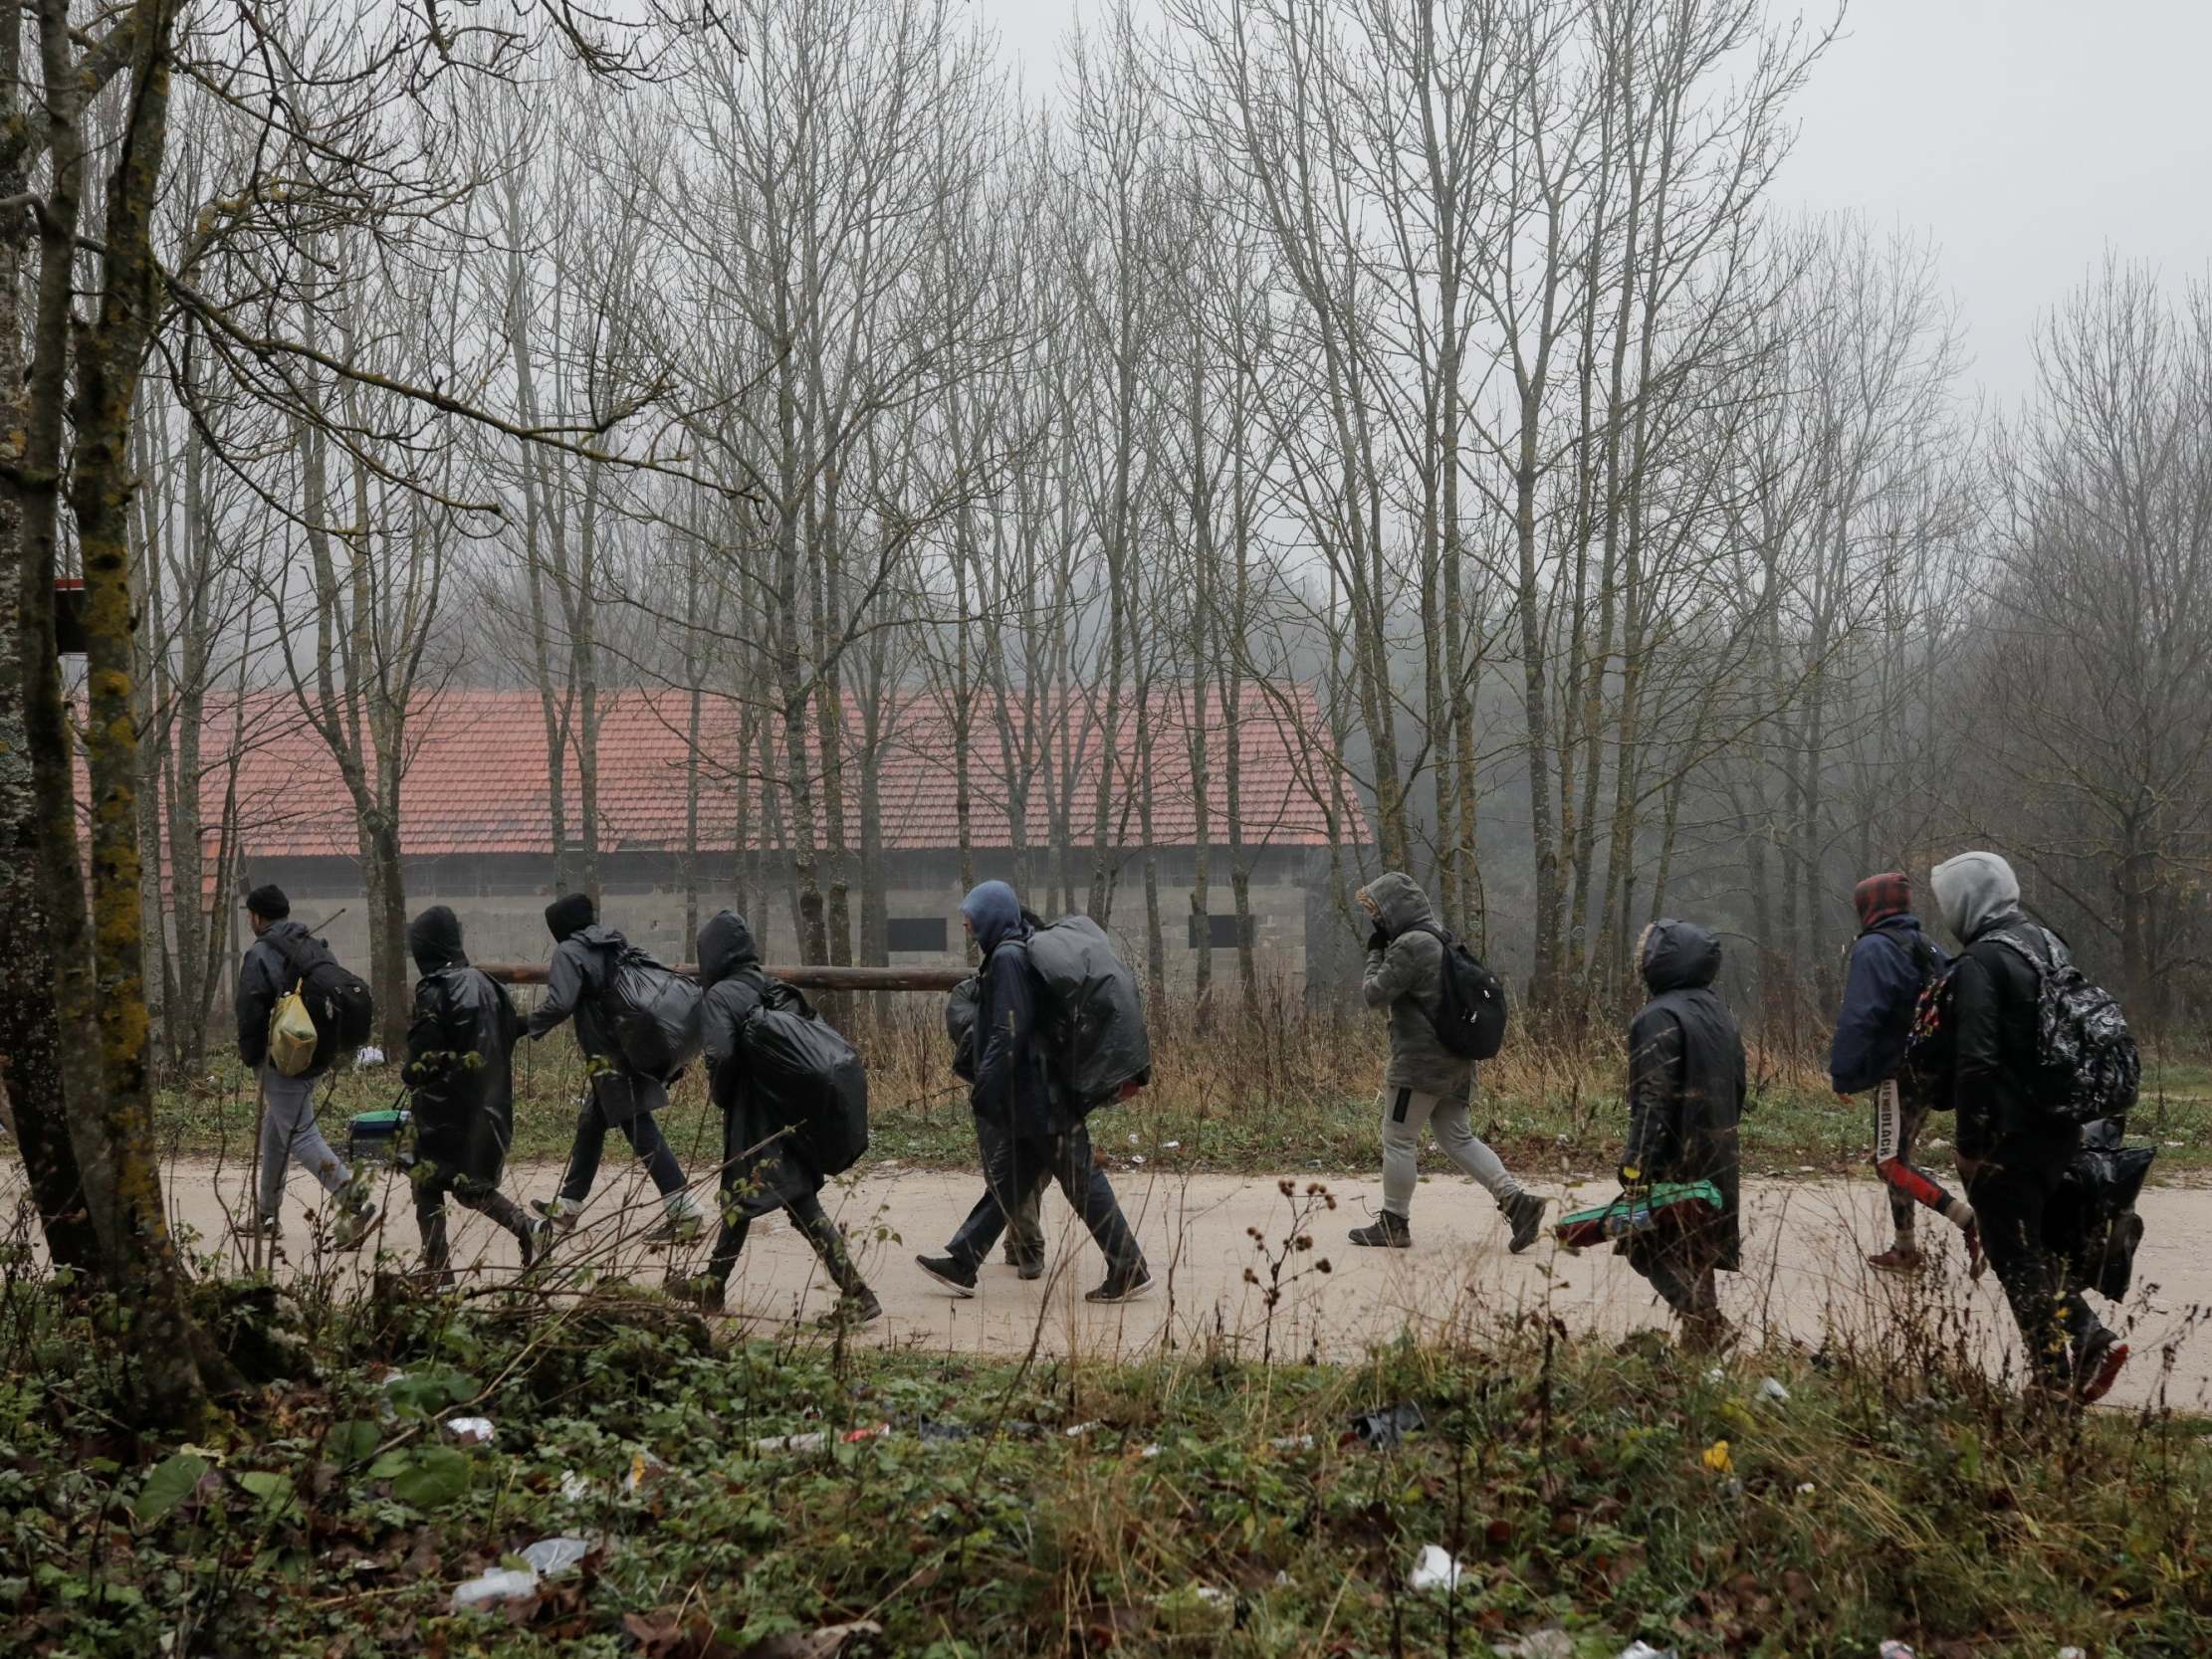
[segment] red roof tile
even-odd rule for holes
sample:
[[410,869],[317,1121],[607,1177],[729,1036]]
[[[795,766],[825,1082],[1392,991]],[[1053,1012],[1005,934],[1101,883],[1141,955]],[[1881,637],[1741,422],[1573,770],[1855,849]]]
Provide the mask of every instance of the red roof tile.
[[[463,690],[441,692],[408,720],[400,837],[410,856],[549,853],[552,847],[546,728],[535,691]],[[249,741],[237,776],[241,850],[251,857],[357,856],[356,813],[330,750],[288,694],[272,693],[249,700]],[[600,703],[598,813],[602,851],[675,852],[684,848],[689,700],[683,692],[631,690],[603,694]],[[1329,789],[1325,728],[1310,687],[1286,683],[1271,690],[1247,686],[1238,719],[1244,839],[1250,844],[1325,845],[1325,819],[1313,792]],[[902,694],[885,712],[879,800],[884,844],[894,850],[950,848],[958,843],[954,730],[946,707],[933,693]],[[1123,846],[1143,843],[1137,795],[1137,712],[1123,708],[1114,744],[1104,744],[1092,702],[1078,695],[1066,703],[1067,750],[1073,754],[1075,840],[1086,845],[1094,812],[1097,766],[1111,753],[1117,774],[1108,838]],[[1151,700],[1155,845],[1189,845],[1196,825],[1188,740],[1197,714],[1189,687],[1156,688]],[[740,710],[733,699],[716,696],[702,704],[701,850],[729,851],[735,839]],[[978,704],[972,729],[972,839],[982,849],[1008,846],[1007,784],[996,705],[989,697]],[[1225,722],[1210,688],[1206,711],[1212,837],[1226,843]],[[1034,762],[1048,744],[1055,791],[1064,774],[1058,698],[1039,698],[1046,734],[1029,756]],[[1040,767],[1029,790],[1028,836],[1033,845],[1048,839],[1046,780]],[[222,820],[228,767],[219,765],[203,781],[204,813],[212,838]],[[860,845],[858,764],[847,749],[847,845]],[[203,742],[211,760],[226,750],[232,729],[227,712],[210,720]],[[751,788],[751,842],[764,843],[763,789],[756,775]],[[572,748],[565,769],[570,838],[581,803]],[[1024,753],[1025,717],[1015,693],[1008,714],[1016,758]],[[863,737],[857,711],[846,721],[854,745]]]

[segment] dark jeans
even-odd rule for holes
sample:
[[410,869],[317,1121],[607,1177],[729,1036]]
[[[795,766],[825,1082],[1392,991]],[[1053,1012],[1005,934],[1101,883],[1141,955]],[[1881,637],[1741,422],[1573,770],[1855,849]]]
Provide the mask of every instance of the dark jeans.
[[1715,1342],[1725,1330],[1717,1297],[1716,1272],[1717,1251],[1709,1240],[1693,1234],[1630,1253],[1631,1264],[1646,1278],[1680,1320],[1684,1339],[1695,1346]]
[[1097,1167],[1086,1128],[1079,1126],[1065,1134],[1046,1138],[985,1132],[979,1119],[979,1140],[985,1158],[985,1173],[990,1192],[957,1231],[947,1253],[971,1268],[981,1266],[1006,1226],[1007,1217],[1054,1180],[1106,1256],[1110,1272],[1134,1270],[1142,1265],[1142,1252],[1103,1171]]
[[[1046,1250],[1040,1219],[1043,1181],[1036,1186],[1017,1196],[1015,1208],[1002,1216],[1007,1239],[1006,1252],[1009,1263],[1027,1261],[1041,1265]],[[1001,1214],[998,1198],[990,1185],[989,1173],[995,1159],[1002,1159],[1009,1133],[995,1122],[980,1117],[974,1120],[979,1148],[987,1175],[987,1186],[956,1237],[983,1230],[987,1217]]]
[[[851,1260],[840,1231],[823,1208],[816,1194],[801,1193],[788,1198],[782,1206],[814,1249],[840,1293],[850,1296],[865,1293],[868,1287]],[[737,1201],[743,1179],[726,1173],[722,1191],[722,1224],[705,1274],[719,1288],[726,1289],[750,1231],[750,1219]]]
[[463,1207],[488,1216],[528,1244],[532,1236],[532,1223],[520,1207],[491,1184],[429,1159],[418,1161],[411,1175],[417,1220],[422,1242],[424,1270],[441,1278],[451,1271],[445,1202],[449,1195]]
[[2069,1282],[2063,1260],[2047,1246],[2046,1225],[2049,1208],[2080,1140],[2079,1131],[2009,1137],[1973,1162],[1967,1178],[1967,1198],[1974,1209],[1985,1253],[2003,1288],[2021,1334],[2029,1367],[2040,1381],[2069,1383],[2104,1328],[2083,1297]]
[[[558,1196],[579,1204],[588,1196],[598,1171],[608,1126],[597,1100],[588,1098],[580,1111],[565,1175]],[[641,1114],[620,1125],[621,1132],[645,1166],[660,1194],[665,1198],[686,1185],[680,1165],[651,1114]]]

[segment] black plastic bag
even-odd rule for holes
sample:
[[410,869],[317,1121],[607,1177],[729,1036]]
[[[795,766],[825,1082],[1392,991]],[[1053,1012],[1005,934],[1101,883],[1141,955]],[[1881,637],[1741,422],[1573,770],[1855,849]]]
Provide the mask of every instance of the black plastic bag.
[[2119,1124],[2107,1120],[2091,1124],[2048,1208],[2046,1243],[2066,1261],[2071,1279],[2112,1300],[2123,1300],[2131,1284],[2133,1258],[2145,1228],[2134,1207],[2156,1156],[2156,1147],[2125,1144]]
[[1090,917],[1072,916],[1035,929],[1027,942],[1028,961],[1043,993],[1048,1055],[1056,1083],[1080,1114],[1108,1104],[1150,1081],[1150,1044],[1136,978],[1115,952],[1105,933]]
[[666,1081],[697,1058],[702,1044],[700,1013],[703,993],[699,983],[663,965],[643,950],[628,946],[618,958],[608,994],[613,1035],[628,1066],[642,1075]]
[[979,1011],[980,987],[977,976],[970,975],[959,982],[949,994],[945,1012],[945,1028],[953,1049],[952,1069],[957,1077],[972,1084],[976,1078],[975,1027]]
[[824,1179],[849,1169],[869,1148],[866,1071],[850,1044],[793,989],[778,983],[743,1027],[746,1073],[756,1112],[766,1121],[790,1130],[785,1142],[797,1160]]

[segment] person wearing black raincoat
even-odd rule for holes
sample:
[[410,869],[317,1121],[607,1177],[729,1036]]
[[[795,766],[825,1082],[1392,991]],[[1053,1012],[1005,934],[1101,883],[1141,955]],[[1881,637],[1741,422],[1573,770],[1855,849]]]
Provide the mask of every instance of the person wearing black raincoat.
[[464,1207],[488,1216],[517,1236],[525,1269],[535,1260],[535,1230],[529,1215],[497,1188],[513,1133],[512,1054],[523,1024],[505,988],[467,961],[460,923],[451,909],[437,905],[410,922],[406,937],[419,974],[403,1072],[414,1120],[417,1158],[412,1179],[425,1276],[440,1285],[452,1282],[445,1201],[449,1194]]
[[670,1282],[674,1295],[714,1313],[723,1308],[730,1279],[754,1219],[784,1209],[818,1255],[841,1296],[822,1324],[862,1325],[882,1317],[881,1304],[854,1265],[839,1229],[819,1201],[824,1178],[784,1130],[785,1120],[757,1095],[748,1076],[744,1031],[770,991],[771,981],[761,966],[756,940],[743,915],[725,909],[702,926],[698,939],[703,1057],[709,1068],[710,1099],[722,1111],[724,1128],[720,1203],[721,1226],[706,1273]]
[[1681,1319],[1685,1342],[1710,1347],[1726,1336],[1715,1284],[1716,1271],[1736,1271],[1740,1264],[1738,1132],[1747,1086],[1746,1058],[1737,1024],[1713,988],[1722,960],[1721,944],[1709,931],[1693,923],[1668,919],[1652,923],[1639,943],[1640,968],[1652,997],[1630,1026],[1629,1135],[1619,1174],[1625,1194],[1635,1200],[1655,1183],[1710,1181],[1722,1194],[1722,1207],[1675,1206],[1657,1229],[1623,1236],[1616,1246]]

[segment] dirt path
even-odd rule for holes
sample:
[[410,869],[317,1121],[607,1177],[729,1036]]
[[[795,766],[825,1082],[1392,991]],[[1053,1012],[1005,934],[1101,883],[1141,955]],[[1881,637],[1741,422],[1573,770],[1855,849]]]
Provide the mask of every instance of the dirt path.
[[[1025,1285],[1005,1266],[987,1267],[976,1299],[955,1300],[912,1266],[915,1252],[937,1253],[982,1189],[976,1176],[872,1166],[864,1180],[825,1193],[888,1312],[872,1339],[973,1352],[1075,1352],[1104,1357],[1224,1339],[1248,1354],[1350,1356],[1413,1326],[1432,1334],[1546,1308],[1574,1331],[1613,1334],[1665,1323],[1647,1286],[1607,1250],[1569,1256],[1546,1240],[1519,1258],[1506,1254],[1504,1229],[1487,1197],[1457,1176],[1426,1180],[1414,1203],[1415,1248],[1401,1253],[1356,1249],[1344,1238],[1379,1196],[1373,1177],[1334,1178],[1335,1211],[1316,1198],[1286,1198],[1277,1179],[1120,1171],[1114,1183],[1147,1250],[1159,1286],[1147,1300],[1116,1309],[1089,1309],[1079,1298],[1100,1277],[1100,1257],[1055,1193],[1044,1211],[1055,1246],[1047,1279]],[[1754,1182],[1747,1195],[1747,1270],[1722,1283],[1728,1315],[1751,1332],[1771,1331],[1808,1344],[1844,1341],[1890,1352],[1916,1302],[1944,1342],[1971,1341],[2000,1364],[2013,1339],[1994,1280],[1968,1285],[1955,1235],[1933,1222],[1943,1269],[1906,1283],[1865,1269],[1863,1253],[1881,1244],[1887,1209],[1872,1181]],[[2212,1268],[2201,1243],[2212,1231],[2212,1190],[2166,1187],[2147,1191],[2134,1295],[2117,1316],[2137,1354],[2113,1399],[2138,1404],[2156,1394],[2178,1408],[2212,1412],[2212,1337],[2196,1327],[2212,1300]],[[806,1244],[779,1217],[756,1227],[729,1299],[729,1313],[764,1331],[827,1308],[831,1295]],[[669,1262],[643,1242],[660,1215],[649,1188],[618,1148],[563,1261],[659,1279]],[[170,1168],[172,1215],[197,1234],[199,1250],[235,1250],[227,1225],[246,1189],[244,1167],[184,1159]],[[366,1280],[373,1257],[319,1255],[314,1222],[323,1195],[296,1171],[286,1207],[284,1248],[289,1267]],[[488,1284],[517,1264],[513,1240],[480,1218],[455,1209],[454,1259]],[[411,1258],[419,1240],[404,1180],[386,1184],[381,1249]],[[507,1188],[520,1197],[550,1192],[556,1169],[512,1165]],[[0,1176],[0,1199],[13,1208],[22,1174],[12,1162]],[[1283,1248],[1301,1208],[1311,1251]],[[1611,1187],[1594,1187],[1564,1196],[1571,1208],[1601,1201]],[[1285,1279],[1271,1314],[1265,1291],[1278,1261]]]

